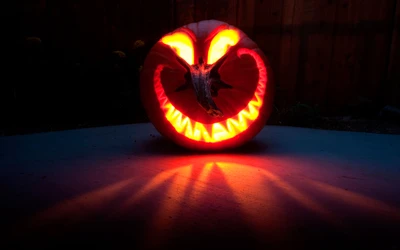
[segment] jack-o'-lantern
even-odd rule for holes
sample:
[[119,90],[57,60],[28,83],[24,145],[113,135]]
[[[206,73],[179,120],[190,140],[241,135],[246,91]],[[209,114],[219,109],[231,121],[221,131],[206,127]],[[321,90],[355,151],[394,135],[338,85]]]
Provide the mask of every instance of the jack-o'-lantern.
[[183,26],[162,37],[152,48],[146,57],[141,74],[141,81],[140,85],[142,102],[150,120],[159,132],[179,145],[192,149],[203,150],[225,149],[239,146],[248,141],[258,134],[265,125],[272,110],[273,86],[270,64],[264,54],[258,47],[244,32],[229,24],[215,20],[207,20]]

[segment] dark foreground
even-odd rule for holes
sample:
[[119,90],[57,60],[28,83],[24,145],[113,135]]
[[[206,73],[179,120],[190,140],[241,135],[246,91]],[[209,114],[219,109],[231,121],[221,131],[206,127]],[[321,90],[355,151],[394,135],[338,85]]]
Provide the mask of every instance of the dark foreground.
[[400,249],[400,154],[400,136],[267,126],[255,140],[239,150],[214,154],[195,154],[184,151],[161,138],[150,124],[131,125],[66,131],[0,138],[0,179],[2,203],[2,245],[9,244],[15,248],[22,245],[25,249],[90,246],[98,247],[141,249],[274,249]]

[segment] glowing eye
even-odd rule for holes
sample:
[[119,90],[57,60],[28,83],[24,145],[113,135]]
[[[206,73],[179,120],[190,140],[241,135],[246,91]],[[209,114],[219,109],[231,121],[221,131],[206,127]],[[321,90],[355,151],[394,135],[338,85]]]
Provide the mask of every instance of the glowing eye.
[[161,42],[165,44],[170,46],[176,53],[179,57],[186,61],[189,65],[193,65],[194,63],[194,52],[192,39],[185,33],[183,32],[177,32],[170,35],[164,36],[161,40]]
[[236,45],[239,40],[239,34],[237,31],[233,30],[224,30],[220,32],[212,39],[212,40],[209,47],[207,64],[213,64],[217,61],[223,56],[225,55],[225,54],[231,45],[232,46]]

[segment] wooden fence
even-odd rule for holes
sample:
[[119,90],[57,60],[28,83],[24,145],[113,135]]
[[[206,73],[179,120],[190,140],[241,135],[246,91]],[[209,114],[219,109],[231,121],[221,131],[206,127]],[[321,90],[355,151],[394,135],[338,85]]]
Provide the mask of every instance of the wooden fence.
[[26,35],[38,35],[52,40],[53,46],[61,48],[67,44],[78,49],[80,53],[95,60],[106,51],[132,49],[136,40],[140,39],[146,42],[153,42],[167,32],[187,23],[208,19],[217,19],[237,26],[246,32],[263,50],[270,59],[272,63],[277,85],[277,105],[285,106],[300,102],[312,105],[316,104],[331,110],[340,110],[360,102],[370,102],[380,105],[400,105],[400,0],[151,0],[88,0],[84,1],[72,0],[30,0],[23,3],[19,8]]

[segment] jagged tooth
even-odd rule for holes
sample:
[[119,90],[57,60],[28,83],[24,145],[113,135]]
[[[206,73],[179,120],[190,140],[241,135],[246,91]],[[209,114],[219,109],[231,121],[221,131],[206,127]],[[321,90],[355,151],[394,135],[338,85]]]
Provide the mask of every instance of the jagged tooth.
[[258,85],[256,89],[257,92],[262,93],[264,90],[265,88],[266,87],[261,84],[259,82]]
[[231,127],[230,132],[236,134],[242,132],[244,130],[241,126],[237,119],[233,119],[233,118],[228,120],[229,125],[227,125]]
[[254,120],[258,117],[258,113],[259,113],[258,109],[254,107],[254,106],[250,104],[248,107],[249,107],[249,119],[253,121]]
[[165,115],[167,119],[167,120],[171,121],[173,116],[174,111],[174,107],[172,105],[168,104],[167,104],[164,106],[167,111],[165,114]]
[[228,120],[227,118],[226,124],[226,128],[227,126],[228,133],[236,133],[236,131],[235,127],[233,123],[233,118],[229,118]]
[[227,139],[229,138],[229,133],[224,126],[220,123],[214,123],[212,126],[212,137],[213,141],[217,141]]
[[171,105],[171,111],[172,109],[171,115],[171,117],[170,115],[172,121],[174,121],[174,125],[176,125],[176,119],[177,119],[179,115],[179,111],[176,110],[175,107]]
[[261,106],[263,102],[263,100],[262,97],[260,95],[256,95],[258,107],[262,107]]
[[209,131],[206,129],[204,129],[202,134],[203,138],[204,141],[207,142],[215,142],[215,140],[213,140],[213,139],[210,135]]
[[191,121],[189,117],[184,118],[187,119],[187,123],[185,132],[185,136],[189,138],[193,139],[193,129]]
[[248,125],[246,117],[247,113],[247,110],[243,110],[238,116],[238,121],[239,125],[238,128],[241,132],[245,130],[246,128],[247,130]]
[[177,110],[176,110],[174,106],[174,111],[172,117],[172,119],[174,119],[176,123],[176,124],[180,124],[182,117],[182,113],[181,113]]
[[249,111],[249,106],[241,112],[243,117],[243,120],[246,121],[246,118],[250,118],[251,116],[250,112]]
[[160,102],[160,106],[163,107],[167,106],[169,101],[168,100],[166,97],[159,97]]
[[199,123],[197,122],[195,122],[194,129],[194,134],[193,138],[198,141],[202,140],[201,139],[202,134],[200,129],[199,128]]
[[176,119],[174,121],[175,125],[175,129],[180,133],[182,133],[184,128],[183,129],[182,118],[182,113],[178,111],[175,112]]
[[200,123],[196,122],[195,130],[196,136],[198,136],[200,141],[201,140],[207,142],[212,142],[212,139],[209,132],[205,126],[204,128],[204,125]]

